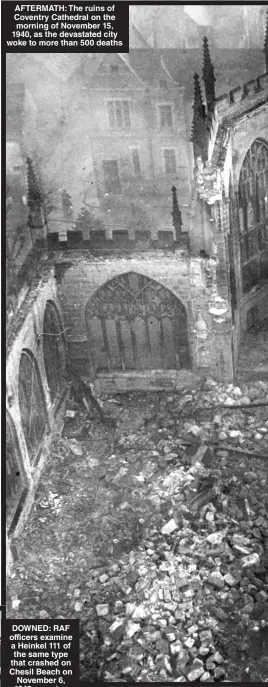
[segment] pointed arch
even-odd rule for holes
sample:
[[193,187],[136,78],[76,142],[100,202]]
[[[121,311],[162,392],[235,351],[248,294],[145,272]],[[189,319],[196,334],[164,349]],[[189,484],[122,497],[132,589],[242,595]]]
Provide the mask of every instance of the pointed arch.
[[238,194],[241,259],[243,279],[243,289],[246,293],[254,286],[264,279],[268,279],[268,142],[262,139],[256,139],[250,147],[244,159],[240,172]]
[[41,378],[38,366],[35,358],[29,349],[23,349],[21,355],[19,368],[18,387],[19,406],[22,426],[30,462],[33,463],[39,451],[44,434],[45,436],[48,421],[46,405]]
[[56,403],[60,396],[64,383],[64,373],[66,361],[66,349],[63,331],[63,327],[59,313],[53,301],[48,300],[46,304],[43,323],[43,353],[45,370],[52,403]]
[[85,311],[85,322],[93,364],[96,373],[102,371],[116,371],[190,368],[190,360],[187,327],[187,312],[185,307],[175,295],[161,284],[141,274],[134,272],[127,272],[116,277],[104,284],[87,303]]

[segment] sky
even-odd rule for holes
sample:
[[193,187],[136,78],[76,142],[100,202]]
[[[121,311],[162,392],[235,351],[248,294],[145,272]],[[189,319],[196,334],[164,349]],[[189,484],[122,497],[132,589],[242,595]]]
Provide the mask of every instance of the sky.
[[[130,18],[145,40],[151,45],[157,35],[158,47],[179,47],[180,37],[183,31],[184,40],[191,42],[187,47],[197,47],[193,45],[194,39],[193,26],[196,25],[196,34],[197,40],[199,35],[199,27],[208,27],[211,40],[212,33],[218,47],[226,48],[255,48],[263,45],[265,30],[267,5],[261,5],[254,3],[249,5],[228,3],[224,4],[217,3],[209,5],[171,4],[167,2],[160,5],[150,4],[146,5],[140,4],[130,6]],[[191,19],[187,21],[183,21],[187,14]],[[132,35],[130,29],[130,45],[132,45]]]
[[209,25],[211,23],[212,19],[212,13],[209,6],[203,5],[185,5],[184,8],[185,12],[197,23],[203,26],[205,25]]

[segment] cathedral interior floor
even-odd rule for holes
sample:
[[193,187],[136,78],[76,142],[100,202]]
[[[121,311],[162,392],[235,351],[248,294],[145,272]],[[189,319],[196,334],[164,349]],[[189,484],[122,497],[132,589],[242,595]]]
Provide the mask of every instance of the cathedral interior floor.
[[[268,677],[267,647],[268,629],[268,519],[268,433],[267,406],[255,408],[252,403],[266,403],[268,384],[257,380],[239,387],[216,385],[211,379],[202,389],[186,390],[177,394],[137,393],[102,399],[105,413],[116,420],[115,430],[100,422],[99,418],[69,404],[65,426],[61,437],[56,438],[38,488],[35,503],[23,533],[17,541],[18,555],[8,581],[9,594],[7,616],[14,618],[80,618],[80,681],[221,681],[228,680],[265,681]],[[247,412],[230,407],[230,403],[248,405]]]

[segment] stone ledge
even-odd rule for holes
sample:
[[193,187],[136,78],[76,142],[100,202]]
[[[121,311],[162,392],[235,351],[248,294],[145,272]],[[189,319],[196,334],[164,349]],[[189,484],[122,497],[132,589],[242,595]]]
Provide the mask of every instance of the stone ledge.
[[146,247],[134,246],[130,249],[115,248],[114,250],[108,249],[89,250],[88,248],[80,246],[78,250],[70,249],[68,253],[68,259],[66,256],[66,252],[61,250],[57,251],[55,250],[51,251],[49,255],[51,262],[55,265],[59,265],[63,263],[67,265],[67,261],[72,263],[72,268],[79,264],[82,273],[85,266],[91,264],[108,263],[112,260],[119,260],[121,259],[130,261],[141,260],[148,262],[148,260],[159,261],[163,258],[173,259],[173,261],[186,262],[190,260],[190,255],[188,249],[183,247],[179,247],[174,243],[172,247],[165,247],[161,246],[153,247],[154,246]]
[[170,390],[175,391],[184,388],[193,388],[197,385],[198,377],[190,370],[184,370],[179,371],[175,370],[162,370],[142,371],[124,372],[102,373],[98,374],[94,382],[94,386],[97,394],[109,393],[113,394],[121,393],[125,393],[129,391],[153,391]]

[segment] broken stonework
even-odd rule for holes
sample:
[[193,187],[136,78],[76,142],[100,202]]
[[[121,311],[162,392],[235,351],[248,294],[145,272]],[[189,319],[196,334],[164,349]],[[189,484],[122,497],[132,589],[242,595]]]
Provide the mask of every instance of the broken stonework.
[[[232,647],[241,645],[268,625],[268,586],[265,575],[265,540],[268,532],[266,490],[261,484],[265,477],[262,461],[245,455],[233,454],[224,448],[224,463],[216,448],[208,454],[205,446],[192,447],[188,456],[189,428],[195,424],[202,429],[203,441],[209,441],[211,426],[208,416],[203,420],[201,412],[207,402],[211,405],[232,396],[232,391],[212,386],[210,390],[203,391],[197,402],[194,391],[186,405],[195,403],[200,406],[200,415],[189,422],[180,417],[180,429],[165,427],[172,414],[178,418],[183,406],[184,394],[174,395],[165,412],[165,398],[161,397],[161,426],[154,420],[155,439],[145,426],[132,436],[123,432],[111,452],[109,444],[107,460],[100,459],[95,444],[90,453],[89,446],[76,463],[76,478],[79,482],[77,497],[80,509],[84,492],[87,509],[83,509],[83,519],[76,534],[75,583],[69,590],[71,613],[75,607],[83,619],[87,612],[87,620],[82,622],[81,654],[99,663],[97,679],[108,675],[110,681],[193,681],[208,682],[228,678],[232,667]],[[56,518],[60,528],[62,512],[72,532],[73,507],[63,511],[53,514],[56,490],[51,485],[48,491],[47,506],[50,518]],[[225,427],[229,442],[237,449],[237,437],[229,437],[229,429],[240,430],[234,410],[225,410],[218,428]],[[213,500],[190,511],[189,502],[208,493]],[[124,413],[125,425],[132,408],[130,395],[127,404],[120,401],[120,414]],[[38,516],[43,518],[46,514],[43,494]],[[92,539],[95,546],[89,557],[87,549]],[[82,663],[82,673],[87,677],[87,665]],[[73,500],[77,496],[70,483],[71,491]],[[18,604],[19,588],[13,602]],[[21,605],[14,610],[21,616]],[[176,456],[172,461],[165,460],[170,455]],[[59,508],[65,508],[63,498]],[[251,652],[248,644],[244,653]],[[205,518],[206,512],[214,517]],[[222,414],[220,409],[213,416]]]

